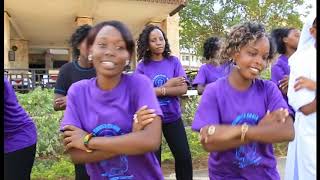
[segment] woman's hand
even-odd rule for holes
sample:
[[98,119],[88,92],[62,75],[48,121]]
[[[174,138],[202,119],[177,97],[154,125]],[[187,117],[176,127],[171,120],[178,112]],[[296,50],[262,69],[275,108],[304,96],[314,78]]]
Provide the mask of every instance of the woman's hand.
[[289,76],[287,75],[285,75],[284,78],[279,81],[279,87],[281,91],[284,95],[286,95],[288,91],[288,86]]
[[67,151],[72,148],[80,149],[85,151],[88,150],[84,145],[83,140],[84,136],[85,136],[89,133],[75,126],[69,125],[68,125],[63,128],[64,132],[63,131],[64,140],[63,140],[66,151]]
[[57,108],[61,108],[65,109],[66,107],[67,100],[67,96],[61,96],[63,97],[56,98],[54,101],[55,105]]
[[294,86],[294,90],[297,91],[303,88],[305,88],[309,90],[314,91],[316,90],[316,82],[308,78],[301,76],[297,78]]
[[156,111],[153,109],[148,109],[148,108],[146,105],[142,107],[135,113],[134,118],[134,120],[132,128],[132,132],[134,132],[142,130],[149,124],[154,120],[157,115],[154,112]]
[[174,77],[176,78],[172,78],[167,81],[164,85],[164,87],[174,87],[183,85],[187,82],[186,81],[184,77]]
[[269,111],[269,109],[263,118],[262,118],[258,124],[259,125],[263,125],[275,123],[284,123],[286,119],[289,115],[289,113],[287,109],[281,108],[277,110],[276,110],[272,112]]
[[216,125],[218,126],[212,125],[208,125],[200,129],[200,142],[203,143],[212,143],[213,140],[214,139],[209,137],[211,137],[215,136],[217,138],[214,138],[215,139],[221,141],[227,141],[236,138],[241,135],[241,130],[238,126],[226,125]]

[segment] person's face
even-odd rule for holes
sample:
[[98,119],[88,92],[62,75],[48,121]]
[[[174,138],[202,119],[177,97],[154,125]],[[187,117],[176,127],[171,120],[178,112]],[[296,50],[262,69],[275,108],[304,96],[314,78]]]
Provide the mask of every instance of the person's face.
[[162,54],[164,51],[165,45],[166,43],[164,37],[162,33],[159,29],[154,29],[154,31],[153,29],[149,35],[149,48],[153,55],[154,54]]
[[267,37],[264,37],[259,39],[255,42],[253,42],[242,47],[239,52],[234,53],[233,58],[236,63],[239,66],[236,69],[243,78],[252,80],[258,77],[265,67],[267,62],[267,58],[269,54],[270,46],[269,41]]
[[109,77],[114,77],[120,75],[124,69],[126,62],[131,57],[127,49],[126,44],[121,34],[117,29],[112,26],[107,25],[102,28],[98,33],[92,46],[90,49],[90,54],[92,54],[93,64],[96,69],[97,75],[101,75]]
[[296,29],[291,29],[289,32],[288,36],[283,39],[287,47],[294,49],[297,49],[298,44],[300,36],[300,31]]
[[85,39],[87,38],[83,39],[81,43],[79,44],[78,48],[80,52],[80,56],[82,57],[86,57],[87,59],[87,44],[86,46],[87,39]]
[[309,29],[311,36],[315,39],[316,39],[317,33],[317,31],[316,24],[314,25]]

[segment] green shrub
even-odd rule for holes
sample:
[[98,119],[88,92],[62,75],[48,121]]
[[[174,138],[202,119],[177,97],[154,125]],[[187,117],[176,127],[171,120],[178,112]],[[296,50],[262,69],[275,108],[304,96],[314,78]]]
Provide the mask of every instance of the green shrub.
[[63,112],[61,111],[58,112],[54,111],[52,101],[53,103],[53,97],[54,93],[52,89],[44,89],[38,88],[28,93],[24,94],[17,93],[17,95],[19,102],[22,106],[29,114],[32,118],[36,124],[38,137],[37,146],[36,157],[51,156],[57,156],[63,153],[63,149],[61,142],[59,127],[59,122],[62,116],[63,116]]
[[194,115],[199,104],[200,96],[189,96],[191,97],[186,97],[182,99],[182,104],[181,102],[182,110],[182,118],[185,126],[191,126],[192,124],[193,118],[194,120]]
[[270,80],[271,76],[271,68],[269,65],[265,70],[261,72],[261,78],[266,80]]
[[57,158],[39,159],[37,159],[34,164],[32,171],[32,179],[43,179],[43,178],[55,180],[55,179],[59,179],[68,177],[68,179],[74,179],[74,166],[73,164],[68,157],[65,156],[61,156]]

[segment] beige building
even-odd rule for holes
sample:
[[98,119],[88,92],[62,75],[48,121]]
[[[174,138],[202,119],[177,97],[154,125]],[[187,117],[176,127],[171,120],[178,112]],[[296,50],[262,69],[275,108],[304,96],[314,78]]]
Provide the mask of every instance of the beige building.
[[185,70],[198,70],[202,64],[202,61],[201,63],[202,58],[201,56],[197,56],[194,52],[186,50],[181,50],[180,53],[180,57],[181,63],[183,66]]
[[[28,0],[24,1],[18,0],[5,0],[4,5],[4,69],[11,69],[44,68],[53,69],[58,68],[64,63],[72,60],[71,54],[72,54],[68,41],[77,26],[87,24],[93,25],[102,21],[109,20],[118,20],[124,22],[130,29],[136,39],[137,39],[144,26],[151,23],[158,25],[166,32],[173,54],[179,57],[179,10],[186,6],[186,0]],[[136,66],[136,61],[133,61],[132,66]]]

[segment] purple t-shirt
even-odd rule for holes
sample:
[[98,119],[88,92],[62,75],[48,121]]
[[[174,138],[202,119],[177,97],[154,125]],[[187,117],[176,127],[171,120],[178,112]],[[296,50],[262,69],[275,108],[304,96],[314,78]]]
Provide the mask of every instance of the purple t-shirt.
[[7,153],[19,150],[30,146],[36,143],[37,139],[37,133],[36,128],[34,123],[25,110],[21,106],[18,101],[14,90],[12,86],[5,77],[4,79],[4,152]]
[[208,64],[203,64],[200,68],[197,75],[193,81],[192,85],[205,85],[215,81],[220,78],[225,76],[229,74],[230,70],[230,66],[227,65],[227,63],[217,66],[212,65],[207,63]]
[[[96,85],[97,78],[79,81],[71,85],[70,89],[68,90],[67,105],[61,125],[61,128],[67,125],[73,125],[82,129],[88,132],[92,132],[97,136],[117,136],[132,132],[133,116],[136,111],[145,105],[156,110],[155,114],[162,116],[162,113],[153,90],[152,84],[149,79],[141,75],[135,74],[131,75],[123,74],[119,83],[116,87],[108,91],[102,90]],[[162,180],[163,176],[160,166],[153,152],[149,152],[141,155],[122,155],[114,157],[110,159],[101,161],[97,163],[86,163],[86,169],[91,179],[99,180],[100,179],[135,179],[158,180]]]
[[[282,96],[280,91],[275,84],[270,81],[256,79],[248,89],[244,91],[238,91],[229,84],[228,78],[227,76],[219,79],[214,83],[209,84],[204,91],[192,125],[193,130],[198,131],[203,127],[210,124],[222,124],[239,125],[246,123],[252,126],[256,125],[263,117],[269,109],[271,112],[280,108],[288,108],[288,107]],[[218,180],[223,179],[233,180],[236,179],[257,179],[262,180],[266,179],[279,180],[280,178],[276,168],[276,160],[273,153],[273,148],[272,144],[267,144],[256,142],[252,142],[252,143],[221,152],[211,152],[208,163],[210,179]]]
[[[186,74],[178,58],[174,56],[170,56],[169,58],[165,58],[160,61],[156,61],[150,60],[150,62],[145,63],[142,61],[137,65],[136,73],[144,74],[152,80],[154,87],[159,87],[165,84],[169,79],[182,76],[187,79]],[[168,123],[176,121],[181,117],[181,112],[180,105],[178,97],[168,96],[163,97],[157,97],[161,108],[164,115],[163,122]]]
[[[284,78],[285,75],[289,75],[290,73],[290,67],[288,63],[288,57],[282,54],[282,56],[281,54],[275,64],[272,65],[271,70],[271,81],[275,83],[278,87],[280,85],[279,81]],[[292,107],[288,104],[288,97],[285,95],[283,95],[283,97],[287,103],[289,107],[289,109],[293,114],[294,112],[294,111]]]

